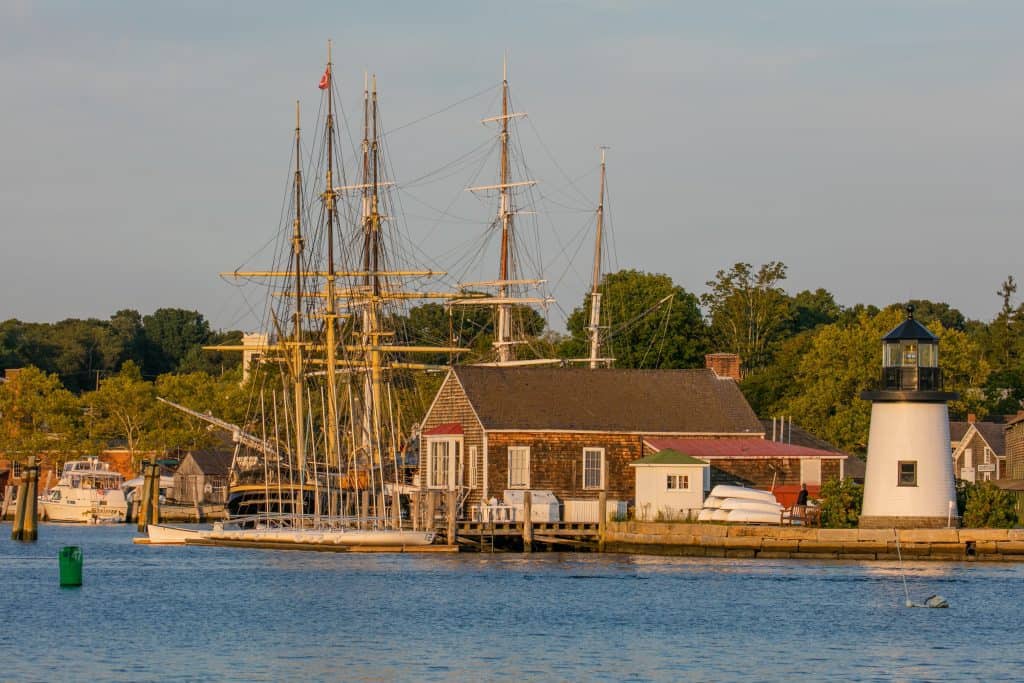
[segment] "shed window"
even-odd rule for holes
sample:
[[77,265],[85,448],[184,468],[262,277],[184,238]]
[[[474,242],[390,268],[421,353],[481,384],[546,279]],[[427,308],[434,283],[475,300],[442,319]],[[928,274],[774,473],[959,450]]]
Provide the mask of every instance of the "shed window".
[[530,485],[530,447],[508,447],[508,454],[509,489],[527,489]]
[[689,475],[677,475],[671,474],[667,476],[666,488],[670,490],[689,490]]
[[605,452],[603,448],[585,448],[583,452],[583,489],[604,489],[604,460]]
[[917,461],[898,461],[898,486],[917,487]]

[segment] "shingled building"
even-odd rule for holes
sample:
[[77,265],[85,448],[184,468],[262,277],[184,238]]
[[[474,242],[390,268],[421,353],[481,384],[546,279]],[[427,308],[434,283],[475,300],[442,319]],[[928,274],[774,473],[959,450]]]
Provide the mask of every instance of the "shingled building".
[[512,368],[468,366],[452,368],[422,422],[419,485],[427,490],[459,490],[464,515],[474,506],[492,498],[503,499],[505,490],[544,490],[553,492],[563,504],[563,518],[570,522],[595,520],[598,492],[606,492],[610,506],[634,498],[635,476],[628,464],[644,456],[644,437],[763,439],[764,431],[733,379],[719,377],[713,370],[643,370],[564,368]]

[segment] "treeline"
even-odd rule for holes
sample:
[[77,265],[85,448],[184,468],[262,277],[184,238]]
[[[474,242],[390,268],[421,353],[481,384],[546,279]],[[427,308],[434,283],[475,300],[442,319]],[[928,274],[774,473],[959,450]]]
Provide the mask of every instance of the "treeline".
[[[1015,302],[1017,285],[1012,276],[1003,281],[996,294],[1001,301],[1000,311],[992,321],[971,320],[947,303],[924,300],[898,301],[883,307],[860,304],[843,308],[826,289],[806,290],[790,294],[783,289],[787,267],[778,261],[755,267],[744,262],[718,272],[699,297],[673,284],[669,277],[624,270],[604,277],[603,287],[609,343],[604,353],[615,358],[616,367],[700,367],[705,352],[735,352],[743,359],[744,376],[741,387],[754,408],[762,416],[787,415],[818,436],[853,452],[865,450],[871,406],[858,398],[861,391],[875,387],[880,376],[881,338],[905,317],[905,305],[915,305],[915,317],[940,337],[940,361],[946,389],[960,393],[960,399],[951,405],[951,414],[964,418],[970,412],[981,418],[1015,414],[1024,402],[1024,305]],[[569,336],[558,345],[567,358],[586,353],[588,302],[584,301],[568,318]]]
[[240,353],[203,352],[202,345],[241,343],[241,331],[215,332],[199,312],[176,308],[162,308],[145,317],[135,310],[120,310],[108,319],[68,319],[53,323],[32,323],[11,319],[0,323],[0,369],[32,366],[58,377],[65,388],[77,394],[88,389],[95,389],[102,379],[117,373],[130,360],[145,378],[152,379],[169,372],[205,372],[214,374],[239,366]]
[[[1024,399],[1024,306],[1016,302],[1017,283],[1010,276],[998,288],[1002,308],[992,321],[971,320],[947,303],[917,300],[879,307],[861,304],[844,308],[827,289],[786,292],[786,264],[774,261],[757,267],[742,262],[715,274],[701,295],[688,292],[666,275],[623,270],[603,276],[600,356],[614,359],[615,368],[701,368],[707,352],[735,352],[743,359],[742,390],[761,416],[785,415],[820,437],[854,452],[865,448],[871,406],[858,398],[861,391],[874,387],[880,375],[880,338],[905,317],[905,304],[914,304],[917,318],[940,337],[940,361],[946,388],[961,394],[950,410],[955,415],[977,414],[979,418],[1017,413]],[[48,398],[37,401],[61,409],[37,421],[11,403],[0,406],[4,429],[24,432],[30,423],[60,425],[73,398],[84,440],[109,439],[135,442],[129,417],[103,418],[102,397],[138,396],[140,406],[158,392],[191,407],[241,421],[245,398],[238,394],[240,353],[203,351],[202,345],[240,342],[240,331],[214,332],[200,313],[167,307],[144,317],[135,311],[118,311],[108,320],[67,320],[52,324],[24,323],[13,319],[0,324],[0,368],[38,368],[38,383]],[[399,341],[415,344],[464,347],[469,352],[414,359],[425,363],[473,362],[491,357],[494,326],[491,311],[427,303],[389,320]],[[560,358],[570,363],[588,357],[589,296],[567,318],[567,335],[546,329],[544,318],[527,307],[515,307],[512,318],[524,343],[515,346],[518,358]],[[136,441],[157,448],[177,448],[208,441],[195,424],[183,426],[180,414],[149,414],[144,423],[157,426]],[[11,386],[0,385],[0,394],[14,402]],[[416,389],[429,402],[428,385]]]

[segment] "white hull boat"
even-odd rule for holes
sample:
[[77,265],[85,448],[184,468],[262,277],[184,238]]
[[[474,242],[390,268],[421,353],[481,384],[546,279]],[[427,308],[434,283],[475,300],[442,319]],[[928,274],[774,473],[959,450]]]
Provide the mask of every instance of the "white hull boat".
[[723,501],[719,507],[720,509],[731,510],[765,510],[778,513],[782,510],[782,506],[777,503],[750,499],[736,498],[730,498]]
[[730,485],[717,485],[710,493],[710,497],[720,498],[718,499],[739,498],[757,500],[764,500],[773,503],[777,502],[774,495],[770,492],[746,487]]
[[161,525],[149,524],[147,528],[149,543],[155,545],[182,545],[187,543],[189,539],[200,540],[204,534],[210,530],[196,529],[190,529]]
[[123,522],[127,514],[127,503],[120,487],[124,477],[94,457],[84,460],[72,461],[65,464],[60,480],[40,501],[48,521],[86,523]]
[[732,523],[755,524],[773,524],[777,525],[781,523],[781,510],[777,511],[773,511],[768,509],[734,509],[729,511],[725,521]]
[[265,529],[239,529],[235,530],[219,529],[215,526],[214,530],[204,533],[203,537],[212,541],[246,542],[256,544],[267,544],[318,545],[343,547],[354,546],[393,547],[425,546],[433,543],[435,533],[426,531],[397,530],[383,529],[379,530],[359,529],[291,529],[287,528]]

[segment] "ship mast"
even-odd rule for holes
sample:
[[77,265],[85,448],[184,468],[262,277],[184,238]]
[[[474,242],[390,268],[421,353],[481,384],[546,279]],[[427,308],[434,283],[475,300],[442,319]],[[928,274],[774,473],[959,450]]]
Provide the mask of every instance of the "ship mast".
[[[511,198],[508,185],[509,180],[508,131],[508,95],[507,60],[503,60],[503,72],[502,95],[500,171],[499,175],[500,193],[499,216],[502,228],[499,279],[501,283],[498,296],[503,299],[508,298],[509,241],[512,222]],[[507,362],[512,360],[511,336],[511,308],[509,303],[500,303],[497,308],[497,334],[495,342],[499,362]]]
[[334,155],[333,150],[334,128],[333,105],[333,81],[331,51],[331,41],[328,41],[327,84],[326,148],[327,152],[326,181],[322,197],[326,215],[327,268],[324,317],[325,321],[327,418],[325,430],[328,466],[340,467],[340,454],[336,440],[338,419],[336,375],[337,369],[337,331],[336,286],[337,274],[335,270],[334,245],[334,235],[335,201],[336,195],[333,182],[333,167]]
[[605,182],[605,157],[606,147],[601,147],[601,156],[599,201],[596,214],[596,230],[595,249],[592,276],[590,319],[589,331],[590,335],[590,344],[589,367],[594,370],[599,364],[601,294],[599,290],[602,249],[602,240]]
[[495,338],[493,345],[497,352],[497,365],[513,365],[558,362],[553,359],[542,359],[534,361],[518,361],[514,359],[513,347],[517,342],[512,339],[512,305],[517,304],[545,304],[550,302],[545,298],[516,297],[509,289],[514,286],[541,284],[541,280],[529,280],[513,279],[515,273],[514,254],[515,237],[513,220],[516,212],[513,206],[511,190],[517,187],[533,186],[537,181],[529,180],[513,182],[511,178],[509,147],[509,120],[526,116],[525,112],[509,112],[509,91],[507,75],[507,60],[503,60],[502,111],[500,115],[483,119],[483,123],[500,122],[500,162],[498,184],[470,187],[468,192],[499,190],[499,200],[498,221],[501,227],[501,247],[499,259],[499,280],[474,283],[462,283],[459,288],[464,290],[474,287],[497,287],[497,295],[453,300],[448,305],[490,305],[496,308]]
[[[295,304],[293,324],[292,364],[294,409],[295,451],[296,465],[301,474],[305,472],[305,439],[304,378],[302,318],[303,276],[302,258],[304,243],[302,235],[302,182],[300,136],[300,105],[296,101],[295,156],[294,192],[295,214],[293,221],[292,246],[295,274]],[[299,505],[302,499],[300,494]]]

